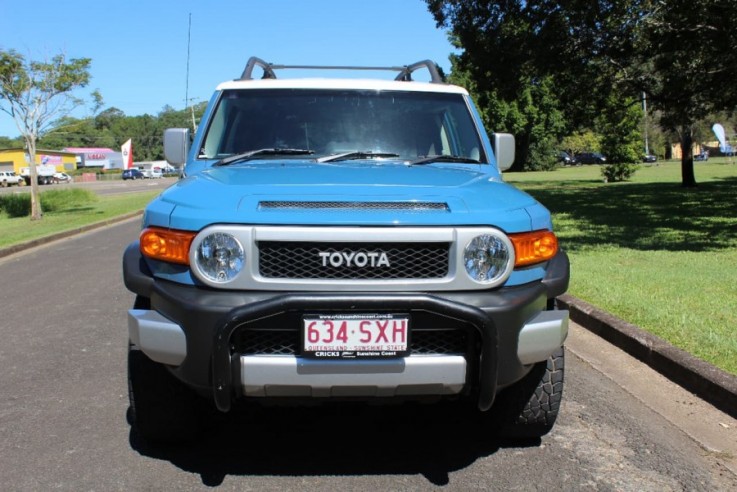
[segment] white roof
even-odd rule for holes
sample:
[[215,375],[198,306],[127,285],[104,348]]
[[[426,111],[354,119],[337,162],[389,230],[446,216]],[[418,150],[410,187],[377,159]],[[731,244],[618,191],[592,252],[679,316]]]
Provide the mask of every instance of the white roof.
[[236,89],[337,89],[360,90],[384,90],[418,92],[451,93],[468,95],[468,92],[463,88],[455,85],[422,82],[373,79],[310,78],[309,78],[287,79],[265,79],[237,80],[224,82],[217,86],[217,90]]

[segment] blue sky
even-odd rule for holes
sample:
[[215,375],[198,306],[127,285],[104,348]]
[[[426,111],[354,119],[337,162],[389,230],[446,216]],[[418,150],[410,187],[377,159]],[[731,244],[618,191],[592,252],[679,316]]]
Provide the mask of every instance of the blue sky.
[[[240,76],[249,56],[256,55],[269,62],[291,64],[366,65],[372,66],[403,65],[426,59],[435,60],[447,73],[450,67],[448,56],[453,50],[444,31],[438,29],[423,0],[198,0],[131,0],[118,2],[79,0],[64,2],[56,0],[0,0],[0,49],[14,49],[30,59],[42,60],[63,52],[69,58],[91,57],[91,84],[75,95],[89,99],[90,90],[100,89],[106,107],[116,107],[127,115],[156,114],[166,105],[179,109],[185,107],[188,21],[191,12],[191,34],[188,96],[196,102],[208,101],[217,83]],[[19,134],[11,118],[0,111],[0,135],[14,137]],[[90,115],[89,105],[73,114],[78,117]],[[307,75],[296,71],[290,76]]]

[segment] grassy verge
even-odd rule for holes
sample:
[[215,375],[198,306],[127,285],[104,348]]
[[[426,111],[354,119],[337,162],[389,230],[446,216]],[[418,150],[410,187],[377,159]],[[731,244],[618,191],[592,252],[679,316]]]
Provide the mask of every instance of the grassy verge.
[[567,168],[548,173],[508,174],[507,181],[531,193],[553,212],[555,225],[563,246],[569,253],[573,266],[570,293],[645,329],[681,348],[733,374],[737,374],[737,337],[734,332],[737,321],[737,176],[737,165],[724,160],[711,159],[708,163],[696,163],[697,189],[680,188],[680,163],[668,162],[655,166],[642,166],[630,183],[604,184],[598,166]]
[[[30,221],[28,217],[22,217],[10,218],[7,213],[0,213],[0,248],[36,239],[56,233],[74,229],[97,222],[102,221],[144,208],[147,203],[161,191],[152,191],[139,193],[121,195],[101,196],[95,200],[82,203],[74,200],[69,200],[52,212],[45,212],[42,221]],[[64,190],[70,192],[73,190]]]

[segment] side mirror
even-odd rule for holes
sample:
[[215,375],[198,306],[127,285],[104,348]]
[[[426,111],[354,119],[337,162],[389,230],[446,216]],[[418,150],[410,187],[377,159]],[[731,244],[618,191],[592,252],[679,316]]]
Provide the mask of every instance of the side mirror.
[[494,133],[492,136],[492,144],[498,168],[502,171],[509,169],[514,162],[515,156],[515,140],[513,135],[504,133]]
[[165,130],[163,139],[164,153],[165,158],[168,163],[175,166],[180,166],[186,163],[190,144],[189,129],[183,128],[171,128]]

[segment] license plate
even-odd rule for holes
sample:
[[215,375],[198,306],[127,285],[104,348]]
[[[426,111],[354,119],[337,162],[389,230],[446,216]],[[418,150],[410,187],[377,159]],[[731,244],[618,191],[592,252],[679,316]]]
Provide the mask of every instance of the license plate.
[[303,356],[314,358],[383,358],[402,357],[409,354],[409,319],[408,315],[384,314],[345,314],[343,315],[312,315],[303,317]]

